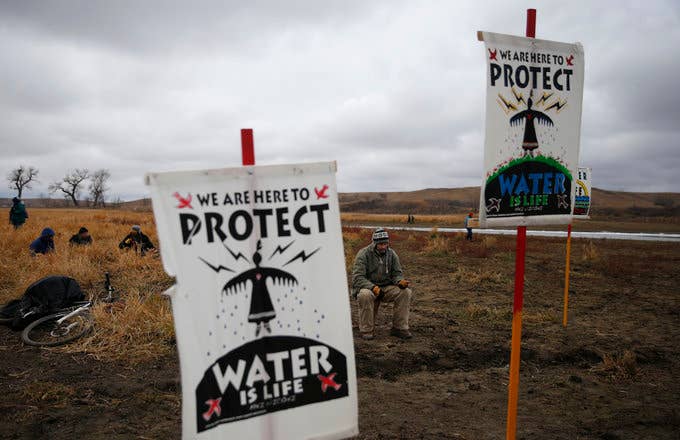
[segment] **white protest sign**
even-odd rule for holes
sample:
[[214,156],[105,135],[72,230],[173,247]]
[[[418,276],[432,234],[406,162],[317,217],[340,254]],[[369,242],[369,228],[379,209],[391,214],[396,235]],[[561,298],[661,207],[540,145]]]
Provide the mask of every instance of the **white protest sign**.
[[538,224],[565,224],[571,221],[574,203],[574,190],[579,154],[584,68],[583,48],[579,43],[571,44],[485,32],[481,35],[485,43],[487,64],[487,88],[484,169],[480,205],[480,226],[514,226]]
[[589,214],[592,201],[592,169],[588,167],[578,167],[578,176],[576,182],[574,209],[574,218],[586,219],[590,218]]
[[358,434],[357,389],[351,321],[334,162],[297,165],[255,166],[188,172],[148,173],[164,269],[178,280],[171,295],[182,377],[182,430],[184,439],[338,439]]

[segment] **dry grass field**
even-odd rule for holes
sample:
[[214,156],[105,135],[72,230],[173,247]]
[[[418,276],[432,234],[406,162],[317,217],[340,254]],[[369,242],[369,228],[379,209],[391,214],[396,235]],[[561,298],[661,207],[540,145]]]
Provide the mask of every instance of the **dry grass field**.
[[[179,437],[180,392],[179,373],[169,301],[160,294],[172,284],[157,257],[120,251],[116,245],[135,223],[158,243],[150,212],[32,209],[28,225],[15,232],[9,225],[0,225],[0,303],[19,296],[29,284],[45,275],[60,274],[74,277],[93,298],[102,294],[104,272],[108,271],[123,300],[112,307],[97,305],[94,334],[64,348],[42,349],[22,345],[18,334],[0,326],[0,439],[155,439]],[[678,370],[680,366],[680,270],[680,248],[674,243],[573,240],[570,324],[565,330],[561,323],[564,240],[532,238],[528,242],[518,439],[677,439],[680,427]],[[473,242],[464,241],[462,234],[444,234],[434,228],[426,232],[391,231],[392,241],[415,292],[411,315],[412,341],[402,341],[388,336],[391,306],[380,306],[376,340],[354,339],[359,385],[360,439],[495,439],[504,437],[514,262],[514,236],[476,236]],[[27,247],[45,225],[57,230],[56,254],[30,258]],[[370,230],[346,227],[342,231],[348,269],[356,252],[370,241]],[[67,239],[83,225],[88,227],[94,239],[93,247],[69,247]],[[352,300],[352,314],[356,317],[356,304]]]
[[[118,244],[134,224],[139,224],[153,242],[157,244],[152,214],[99,210],[34,209],[29,211],[30,218],[25,226],[15,231],[10,225],[4,224],[0,229],[4,243],[0,250],[0,304],[20,296],[32,282],[49,275],[64,275],[72,277],[78,281],[82,289],[95,299],[104,295],[104,273],[109,272],[114,286],[125,300],[113,308],[101,304],[95,307],[97,329],[95,336],[63,349],[70,351],[82,351],[100,357],[131,360],[153,358],[165,355],[173,351],[173,328],[169,301],[159,295],[172,284],[163,271],[160,259],[151,255],[142,258],[133,252],[118,250]],[[56,253],[31,257],[27,247],[46,225],[55,230]],[[82,226],[87,226],[93,239],[93,246],[70,246],[67,241]]]

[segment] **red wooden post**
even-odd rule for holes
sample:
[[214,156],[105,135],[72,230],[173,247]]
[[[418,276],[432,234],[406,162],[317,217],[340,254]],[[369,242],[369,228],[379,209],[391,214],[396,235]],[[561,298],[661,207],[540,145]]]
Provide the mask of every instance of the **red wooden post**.
[[568,314],[569,288],[570,268],[570,258],[572,225],[571,222],[568,226],[568,231],[566,247],[566,259],[565,272],[564,295],[563,318],[563,327],[567,328]]
[[526,32],[525,36],[531,38],[535,38],[536,22],[536,9],[527,9]]
[[254,144],[253,133],[253,129],[241,129],[242,156],[242,165],[255,165]]
[[526,226],[519,226],[517,229],[516,252],[516,264],[515,268],[516,272],[515,281],[515,287],[513,301],[513,313],[522,312],[523,308],[523,292],[524,282],[525,264],[526,242]]
[[[523,301],[523,293],[525,270],[526,236],[526,226],[517,226],[515,280],[515,287],[513,301],[513,309],[511,355],[509,377],[508,404],[506,435],[506,440],[514,440],[516,435],[516,426],[519,383],[520,354],[521,350],[522,315]],[[527,9],[526,37],[535,38],[536,14],[536,9]]]

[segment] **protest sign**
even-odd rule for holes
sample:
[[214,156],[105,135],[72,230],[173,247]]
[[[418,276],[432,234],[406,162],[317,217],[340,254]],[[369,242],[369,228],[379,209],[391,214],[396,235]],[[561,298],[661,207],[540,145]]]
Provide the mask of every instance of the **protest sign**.
[[578,167],[578,176],[576,181],[574,211],[574,218],[588,219],[591,205],[592,171],[590,167]]
[[487,63],[486,131],[485,136],[484,175],[480,204],[480,226],[517,226],[537,224],[565,224],[570,222],[574,204],[574,177],[577,171],[580,137],[584,66],[583,48],[579,43],[571,44],[485,32],[480,35],[485,42]]
[[182,430],[184,439],[338,439],[358,433],[357,390],[349,303],[335,175],[335,162],[298,165],[255,166],[213,170],[148,174],[164,268],[177,282],[171,295],[182,377]]

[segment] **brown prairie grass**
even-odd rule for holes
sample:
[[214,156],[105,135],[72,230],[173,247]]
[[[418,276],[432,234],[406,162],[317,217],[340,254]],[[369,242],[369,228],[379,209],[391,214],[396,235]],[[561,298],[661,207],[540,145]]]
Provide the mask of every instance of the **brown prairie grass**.
[[137,294],[126,294],[123,301],[111,304],[99,303],[94,308],[95,326],[93,334],[88,338],[83,338],[64,348],[67,352],[82,352],[91,354],[97,358],[120,359],[136,362],[163,356],[171,353],[174,342],[174,332],[171,307],[169,300],[158,295],[149,296],[145,299]]
[[422,251],[432,256],[441,256],[448,255],[453,251],[450,241],[447,237],[437,237],[433,239],[430,239]]
[[24,398],[32,402],[40,402],[44,404],[49,404],[58,407],[66,407],[76,395],[76,389],[69,385],[61,383],[48,381],[36,381],[26,385],[21,392]]
[[[151,212],[140,213],[100,210],[32,209],[28,206],[29,218],[25,226],[15,231],[8,225],[0,226],[3,242],[0,252],[0,304],[21,296],[29,285],[40,278],[51,275],[63,275],[75,278],[87,296],[94,299],[104,297],[104,272],[110,272],[112,283],[123,301],[111,314],[102,306],[94,307],[95,329],[91,337],[82,339],[58,350],[81,351],[105,358],[140,360],[160,357],[169,352],[174,336],[169,301],[159,295],[173,283],[163,270],[160,259],[152,254],[142,257],[132,252],[118,250],[118,243],[129,232],[131,224],[138,224],[156,245],[157,240]],[[56,231],[55,241],[56,253],[30,257],[28,246],[47,225]],[[73,247],[67,244],[70,236],[76,233],[80,226],[87,226],[93,238],[93,245]]]
[[345,264],[347,272],[351,273],[352,268],[355,257],[358,250],[370,243],[372,232],[370,229],[358,228],[343,228],[343,241],[345,256]]
[[530,324],[555,323],[561,323],[561,317],[557,311],[533,311],[525,309],[522,313],[522,318],[525,323]]
[[451,281],[455,283],[466,282],[472,284],[486,284],[501,285],[509,283],[509,277],[500,272],[495,271],[483,266],[471,269],[466,267],[460,266],[453,273],[449,274]]
[[419,241],[415,234],[413,233],[409,233],[405,240],[405,243],[408,245],[412,247],[413,246]]
[[488,248],[492,248],[497,246],[498,242],[498,238],[494,236],[486,235],[482,237],[482,245]]
[[605,354],[601,363],[593,367],[592,366],[592,371],[607,377],[612,380],[617,381],[625,381],[634,379],[638,375],[639,370],[635,353],[629,350],[626,350],[622,353],[616,354]]
[[456,253],[465,257],[480,258],[488,258],[495,248],[497,242],[495,237],[484,236],[480,240],[472,242],[464,241],[457,242]]
[[593,241],[589,240],[587,243],[583,244],[582,248],[581,259],[584,264],[591,264],[596,263],[600,261],[600,253]]
[[465,309],[466,314],[471,320],[480,322],[494,326],[505,325],[512,320],[512,311],[510,308],[492,307],[472,303],[467,305]]
[[437,233],[435,227],[427,239],[425,246],[422,248],[422,252],[430,256],[445,256],[450,254],[454,252],[451,241],[449,237],[445,235]]
[[[493,327],[507,326],[512,319],[513,315],[511,307],[507,306],[493,307],[473,303],[466,306],[465,311],[468,317],[472,320]],[[534,312],[525,310],[522,314],[522,319],[525,324],[535,324],[558,323],[559,319],[557,312],[543,311],[538,311]]]

